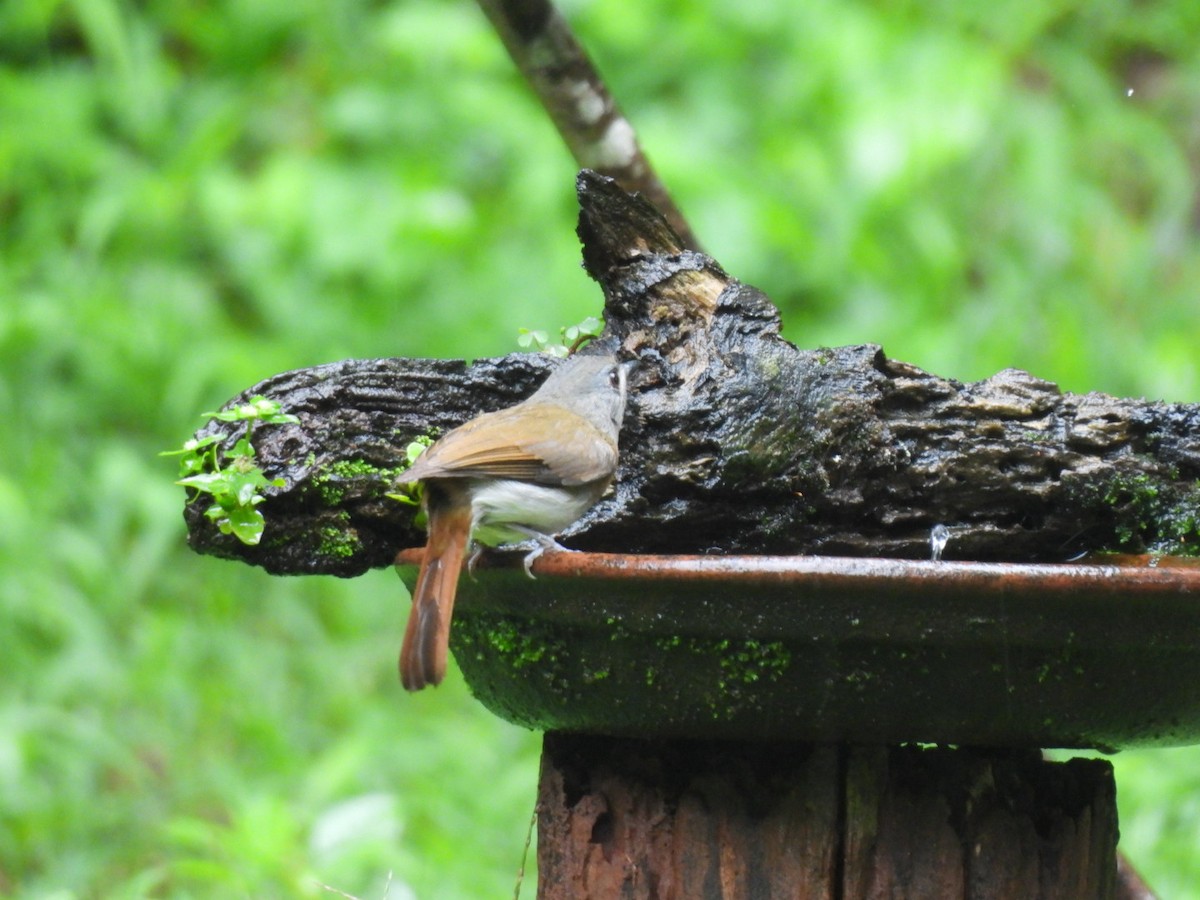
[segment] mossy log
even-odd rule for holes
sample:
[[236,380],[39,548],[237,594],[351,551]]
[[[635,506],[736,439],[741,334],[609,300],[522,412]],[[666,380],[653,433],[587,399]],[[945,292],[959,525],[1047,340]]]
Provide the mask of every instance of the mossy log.
[[[944,525],[949,536],[945,558],[1022,561],[1064,560],[1095,550],[1195,554],[1200,542],[1200,406],[1065,393],[1052,383],[1013,369],[967,385],[891,359],[876,345],[800,350],[781,337],[778,311],[763,293],[730,277],[712,258],[685,247],[653,206],[603,177],[584,170],[577,181],[584,266],[605,292],[606,345],[639,359],[621,443],[621,462],[615,491],[563,537],[569,547],[620,552],[781,553],[927,558],[931,529]],[[417,436],[439,433],[485,410],[511,405],[531,392],[557,361],[544,355],[520,354],[475,362],[398,359],[350,360],[282,374],[250,388],[229,405],[259,394],[277,400],[301,422],[256,428],[253,441],[266,476],[284,481],[266,494],[264,540],[252,548],[216,531],[200,497],[186,507],[190,542],[197,551],[242,559],[275,573],[355,575],[391,563],[397,549],[424,542],[411,507],[386,497],[403,466],[405,446]],[[219,433],[228,447],[244,432],[244,425],[213,422],[201,434]]]

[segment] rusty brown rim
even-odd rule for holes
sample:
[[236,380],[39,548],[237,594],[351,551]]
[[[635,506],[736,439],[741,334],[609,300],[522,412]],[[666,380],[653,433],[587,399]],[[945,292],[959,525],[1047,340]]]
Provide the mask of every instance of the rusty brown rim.
[[[741,584],[802,584],[812,587],[885,587],[898,584],[979,592],[1020,590],[1070,594],[1079,592],[1112,594],[1173,593],[1200,593],[1200,559],[1125,556],[1073,563],[1020,563],[910,560],[816,556],[761,556],[633,555],[581,552],[548,552],[533,563],[532,570],[536,576],[603,579],[614,581],[735,581]],[[482,558],[479,569],[506,569],[520,565],[520,553],[491,553]],[[400,551],[395,564],[413,566],[421,564],[422,547]]]

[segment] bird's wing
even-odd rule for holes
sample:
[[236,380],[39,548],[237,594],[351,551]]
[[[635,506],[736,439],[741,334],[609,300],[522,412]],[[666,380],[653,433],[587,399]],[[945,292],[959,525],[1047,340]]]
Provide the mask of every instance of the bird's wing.
[[[555,426],[552,434],[533,436],[522,433],[521,419],[530,409],[518,410],[511,408],[483,415],[449,432],[426,451],[402,477],[413,481],[431,478],[485,477],[505,478],[568,486],[586,483],[610,476],[615,468],[617,451],[588,420],[559,408],[554,409]],[[499,434],[504,434],[504,441],[496,441]]]
[[584,417],[573,414],[563,414],[556,426],[554,435],[521,441],[521,448],[539,460],[548,475],[533,480],[556,485],[573,486],[609,479],[616,470],[618,451],[615,442]]

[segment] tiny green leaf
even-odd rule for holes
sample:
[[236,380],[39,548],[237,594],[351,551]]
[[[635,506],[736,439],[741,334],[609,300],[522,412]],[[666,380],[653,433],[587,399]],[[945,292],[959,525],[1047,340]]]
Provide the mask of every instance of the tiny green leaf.
[[172,456],[178,456],[186,454],[194,454],[216,443],[220,439],[215,435],[210,435],[203,438],[194,438],[186,440],[180,449],[159,452],[158,455],[163,457]]
[[244,437],[237,441],[233,447],[228,453],[228,457],[234,460],[252,460],[255,455],[255,451],[248,438]]
[[424,452],[434,442],[432,437],[426,436],[419,436],[407,445],[405,453],[407,462],[410,468]]
[[248,402],[229,409],[202,413],[202,416],[228,422],[239,421],[259,421],[269,424],[299,424],[299,419],[294,415],[283,413],[279,402],[257,394]]
[[247,421],[246,432],[226,454],[219,453],[219,435],[187,440],[181,449],[160,454],[180,456],[180,478],[176,483],[193,490],[211,495],[213,502],[203,513],[225,534],[232,534],[245,544],[259,544],[266,521],[256,507],[265,502],[264,488],[283,487],[286,483],[283,478],[267,479],[262,469],[255,465],[255,451],[251,441],[251,430],[255,421],[267,424],[297,424],[299,418],[283,412],[278,402],[258,395],[248,402],[231,409],[203,415],[223,421]]
[[521,348],[528,349],[535,347],[542,352],[561,358],[568,356],[586,342],[600,335],[603,330],[603,322],[595,317],[589,317],[574,325],[564,326],[559,329],[559,341],[552,344],[546,331],[518,328],[518,344]]
[[253,546],[260,542],[265,526],[265,520],[261,512],[252,508],[239,507],[230,511],[227,519],[223,522],[218,522],[218,526],[226,533],[232,532],[236,537],[244,543]]
[[593,337],[598,337],[602,334],[604,325],[601,319],[593,317],[586,318],[576,326],[581,334]]
[[227,475],[221,471],[211,473],[203,473],[180,479],[175,484],[196,489],[202,492],[214,493],[224,488],[228,481]]

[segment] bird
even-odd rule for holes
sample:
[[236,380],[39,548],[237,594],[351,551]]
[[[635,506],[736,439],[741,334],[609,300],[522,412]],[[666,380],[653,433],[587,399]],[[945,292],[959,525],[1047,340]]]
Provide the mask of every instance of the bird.
[[612,353],[580,354],[566,359],[529,398],[513,406],[477,416],[436,440],[400,478],[406,482],[421,482],[422,506],[427,514],[427,540],[398,663],[404,689],[414,692],[441,683],[446,669],[452,613],[463,559],[470,544],[492,546],[533,541],[536,547],[525,557],[525,571],[547,549],[564,549],[553,538],[596,503],[614,478],[618,459],[618,438],[626,406],[628,374],[634,363],[620,362]]

